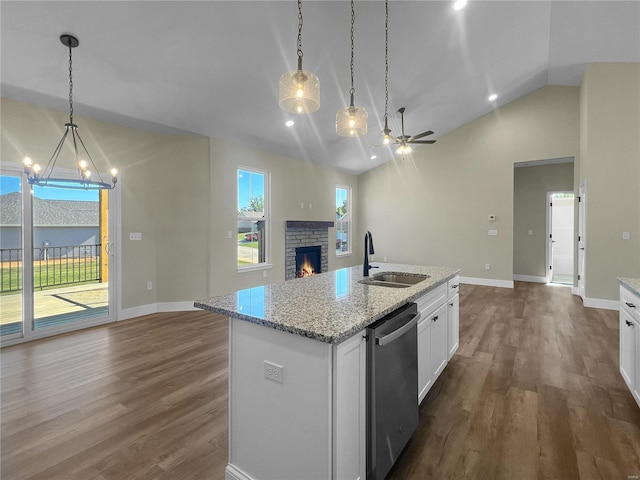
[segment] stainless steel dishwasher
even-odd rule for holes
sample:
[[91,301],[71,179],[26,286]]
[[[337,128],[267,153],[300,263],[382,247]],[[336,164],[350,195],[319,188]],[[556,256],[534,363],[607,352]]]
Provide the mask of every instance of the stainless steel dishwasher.
[[367,330],[367,480],[383,480],[388,474],[418,425],[418,417],[417,336],[417,322],[420,316],[415,303],[409,303],[371,325]]

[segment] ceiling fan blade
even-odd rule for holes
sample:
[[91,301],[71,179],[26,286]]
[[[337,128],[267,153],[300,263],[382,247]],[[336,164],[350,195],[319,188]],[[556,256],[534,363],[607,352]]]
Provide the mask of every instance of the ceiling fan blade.
[[416,140],[423,137],[428,136],[433,134],[434,132],[429,130],[429,131],[424,132],[416,135],[411,136],[409,139],[409,141]]
[[436,140],[415,140],[413,141],[407,141],[407,143],[414,144],[432,144],[436,143]]

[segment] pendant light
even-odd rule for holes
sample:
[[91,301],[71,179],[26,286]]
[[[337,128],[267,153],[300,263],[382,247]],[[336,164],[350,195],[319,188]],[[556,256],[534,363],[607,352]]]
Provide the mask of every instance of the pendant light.
[[354,84],[354,29],[355,19],[354,0],[351,0],[351,33],[350,37],[351,43],[351,52],[350,73],[351,77],[350,102],[349,106],[339,110],[336,115],[336,131],[338,135],[349,137],[357,137],[367,134],[367,124],[368,114],[364,108],[354,106],[354,97],[355,93]]
[[303,114],[315,112],[320,106],[319,79],[312,73],[302,69],[302,61],[303,57],[302,46],[302,29],[303,21],[301,0],[298,0],[298,18],[299,22],[298,29],[297,46],[298,66],[297,70],[289,71],[285,73],[280,77],[279,84],[279,104],[281,109],[290,113]]
[[[69,48],[69,122],[65,124],[65,130],[61,138],[44,170],[28,156],[23,158],[24,171],[27,175],[29,184],[40,186],[90,190],[113,189],[117,182],[117,169],[111,169],[111,183],[106,182],[101,176],[85,146],[79,134],[77,125],[73,121],[73,102],[72,49],[79,45],[79,40],[71,34],[62,34],[60,38],[61,43]],[[79,175],[75,178],[55,178],[51,176],[54,170],[56,162],[62,150],[69,133],[71,134],[72,145],[75,156],[75,162]],[[96,178],[92,179],[92,171],[89,166],[93,168]],[[84,155],[79,150],[79,146],[84,150]]]
[[388,126],[388,27],[389,11],[388,0],[385,0],[385,103],[384,120],[383,141],[383,145],[389,145],[391,139],[390,135],[391,131]]

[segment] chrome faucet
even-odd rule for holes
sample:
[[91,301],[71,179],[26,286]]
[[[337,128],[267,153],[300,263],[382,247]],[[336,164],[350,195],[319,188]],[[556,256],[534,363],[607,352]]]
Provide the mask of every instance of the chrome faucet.
[[369,255],[374,255],[374,248],[372,236],[371,231],[366,231],[364,239],[364,255],[363,272],[363,276],[368,277],[369,275],[369,270],[372,268],[379,268],[376,266],[371,266],[369,263]]

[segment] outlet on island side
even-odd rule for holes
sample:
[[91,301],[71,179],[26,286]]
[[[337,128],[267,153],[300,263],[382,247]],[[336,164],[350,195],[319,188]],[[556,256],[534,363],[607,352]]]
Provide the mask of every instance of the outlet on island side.
[[264,363],[264,377],[279,383],[283,383],[283,369],[284,367],[265,360]]

